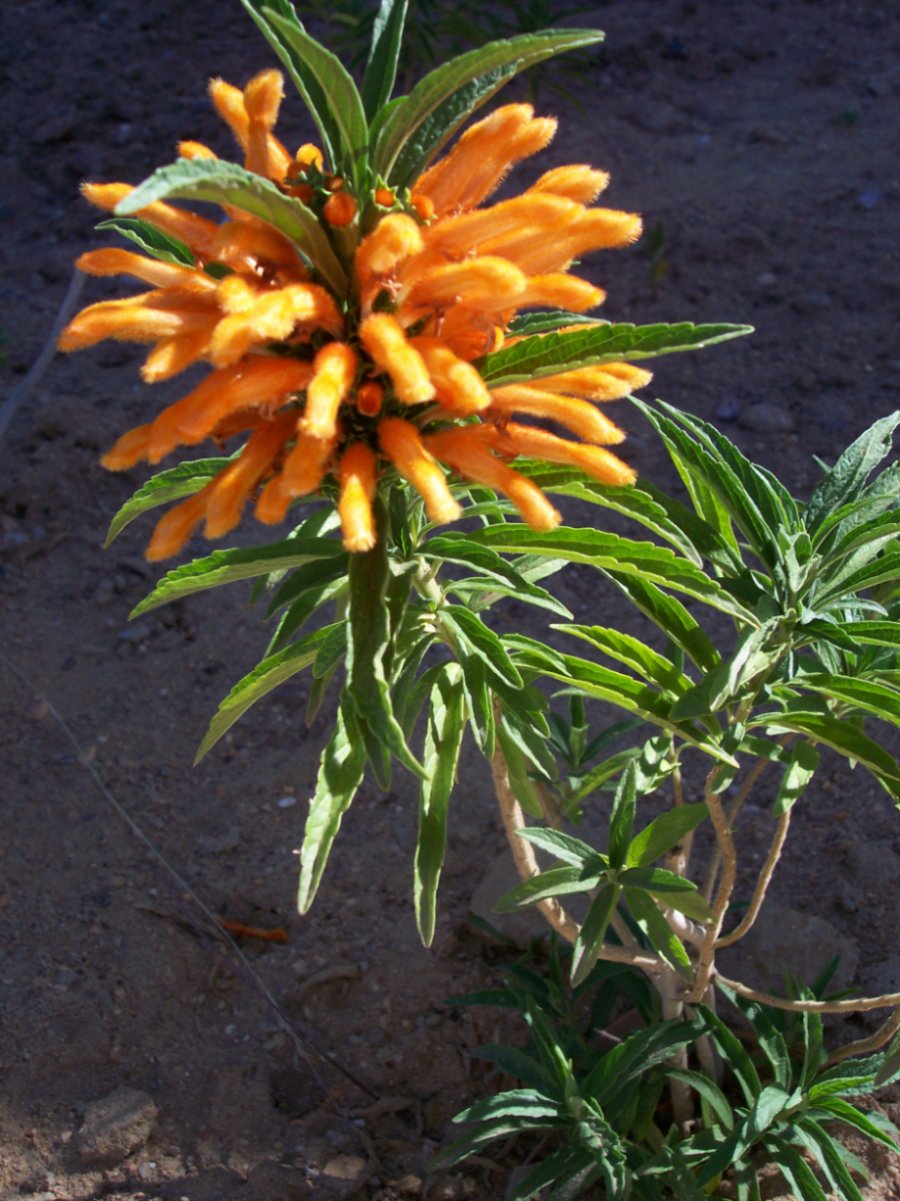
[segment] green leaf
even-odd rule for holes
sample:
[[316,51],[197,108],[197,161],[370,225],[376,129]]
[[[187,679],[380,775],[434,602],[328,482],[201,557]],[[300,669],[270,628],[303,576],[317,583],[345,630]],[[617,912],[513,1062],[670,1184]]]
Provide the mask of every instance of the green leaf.
[[640,754],[640,748],[630,747],[616,753],[603,761],[581,777],[577,785],[567,797],[566,804],[569,810],[619,773],[631,761]]
[[797,1123],[813,1147],[823,1168],[832,1177],[832,1185],[840,1188],[844,1201],[864,1201],[863,1195],[857,1187],[845,1165],[841,1154],[834,1140],[818,1123],[810,1119],[804,1119]]
[[309,35],[293,14],[289,18],[266,8],[265,15],[278,33],[282,45],[290,55],[289,70],[320,129],[327,123],[329,127],[329,138],[334,152],[333,165],[337,174],[347,176],[352,182],[354,191],[359,191],[366,182],[360,174],[368,141],[368,124],[362,101],[352,78],[338,58]]
[[130,215],[156,201],[172,198],[192,199],[240,208],[269,224],[295,243],[319,272],[325,282],[339,296],[344,294],[347,282],[345,274],[316,215],[297,198],[285,195],[270,181],[234,163],[220,160],[183,159],[158,170],[121,201],[115,210],[118,215]]
[[365,746],[358,730],[355,714],[345,690],[332,734],[322,753],[316,790],[310,804],[301,854],[301,871],[298,894],[298,909],[301,914],[306,913],[311,905],[344,814],[352,803],[363,777],[366,760]]
[[538,672],[576,687],[586,695],[611,702],[620,708],[638,715],[663,729],[674,732],[715,758],[732,765],[736,762],[727,751],[689,724],[675,721],[671,716],[671,706],[659,692],[626,675],[574,656],[550,655],[541,644],[522,636],[509,635],[506,644],[517,648],[516,660],[522,668]]
[[493,906],[494,913],[512,913],[549,898],[589,891],[595,887],[602,873],[587,877],[582,869],[570,866],[549,869],[527,880],[510,890],[498,899]]
[[502,755],[508,772],[509,784],[514,795],[528,815],[535,818],[543,818],[544,810],[540,796],[531,775],[533,764],[531,754],[527,755],[509,727],[509,722],[502,717],[496,731]]
[[787,1045],[784,1038],[766,1008],[756,1001],[743,997],[721,983],[719,989],[744,1015],[751,1026],[759,1045],[770,1065],[775,1083],[785,1090],[790,1090],[792,1079],[792,1068]]
[[[508,586],[510,595],[518,595],[553,611],[566,608],[544,589],[537,586],[497,552],[488,547],[472,544],[468,535],[451,533],[431,537],[422,548],[422,557],[431,564],[454,563],[475,569]],[[459,588],[459,582],[445,585],[449,590]]]
[[559,1105],[542,1093],[532,1089],[518,1089],[507,1091],[485,1099],[474,1104],[455,1116],[453,1122],[481,1122],[504,1117],[563,1118],[563,1113]]
[[874,681],[836,674],[811,673],[800,676],[786,683],[785,687],[812,691],[856,708],[864,709],[893,724],[900,724],[900,689]]
[[659,907],[655,899],[639,888],[624,887],[624,897],[637,924],[655,952],[671,967],[687,980],[691,980],[691,962],[683,943],[675,934]]
[[900,622],[886,620],[882,621],[872,620],[870,621],[855,621],[840,625],[839,629],[853,642],[862,644],[884,646],[900,650]]
[[598,890],[590,906],[580,929],[573,949],[571,969],[571,981],[574,987],[583,982],[592,970],[602,949],[605,936],[620,896],[621,890],[618,886],[606,882]]
[[436,912],[436,897],[446,846],[448,813],[465,722],[464,701],[460,670],[457,664],[448,663],[437,677],[431,692],[429,717],[423,756],[424,777],[420,786],[418,835],[414,867],[414,898],[417,924],[423,945],[430,946],[434,935]]
[[673,643],[684,651],[700,669],[708,671],[717,666],[720,660],[719,653],[710,639],[687,609],[675,598],[668,595],[655,585],[637,575],[625,574],[606,569],[605,573],[639,610],[652,620]]
[[812,1171],[796,1149],[784,1138],[773,1137],[767,1141],[767,1147],[772,1159],[778,1166],[788,1184],[793,1190],[797,1201],[829,1201],[825,1193]]
[[690,678],[680,672],[672,661],[635,637],[609,627],[568,624],[558,624],[550,627],[582,639],[610,657],[620,662],[656,686],[668,696],[674,699],[692,685]]
[[812,534],[829,515],[858,496],[871,472],[891,451],[894,431],[900,423],[900,410],[877,421],[847,448],[815,488],[805,508],[804,515],[807,526]]
[[594,1099],[605,1108],[611,1107],[623,1092],[630,1091],[632,1083],[658,1064],[671,1059],[679,1049],[695,1041],[698,1031],[695,1023],[684,1021],[660,1021],[650,1027],[633,1033],[599,1059],[582,1082],[582,1095]]
[[495,747],[495,723],[493,694],[487,680],[485,663],[481,657],[468,651],[468,644],[457,647],[458,660],[463,672],[463,684],[467,705],[469,723],[478,748],[487,757],[493,755]]
[[322,643],[335,626],[326,626],[312,633],[303,639],[264,659],[235,685],[220,704],[195,755],[195,766],[251,706],[288,679],[314,662]]
[[628,850],[627,861],[628,866],[649,866],[656,860],[673,849],[708,816],[708,807],[704,801],[676,807],[658,816],[633,838]]
[[509,336],[521,337],[544,333],[552,332],[564,327],[579,325],[592,326],[606,325],[610,323],[586,315],[573,313],[566,310],[543,310],[518,314],[509,322],[508,331]]
[[853,558],[847,561],[845,569],[822,580],[814,595],[814,602],[816,606],[824,607],[830,603],[852,597],[853,594],[881,583],[891,583],[900,579],[900,552],[892,551],[880,555],[872,561],[857,567]]
[[802,794],[810,782],[818,766],[819,754],[809,742],[797,741],[791,748],[791,756],[780,781],[778,792],[773,805],[773,812],[778,818],[787,813]]
[[609,823],[609,858],[611,868],[618,870],[625,864],[632,837],[636,808],[636,769],[634,759],[626,767],[618,783],[614,797]]
[[712,912],[708,904],[692,882],[666,869],[649,867],[631,867],[620,873],[618,882],[630,889],[638,888],[645,891],[662,905],[678,911],[699,922],[708,922],[712,920]]
[[687,1084],[696,1091],[709,1106],[715,1116],[726,1130],[732,1130],[734,1126],[734,1114],[730,1104],[721,1089],[711,1080],[701,1072],[674,1068],[667,1068],[666,1073],[667,1077]]
[[523,680],[499,637],[483,623],[479,617],[462,606],[446,605],[440,610],[442,621],[449,625],[457,638],[463,643],[470,656],[476,656],[481,660],[486,672],[515,689],[523,687]]
[[603,34],[595,31],[568,29],[523,35],[512,39],[492,42],[453,59],[426,75],[406,98],[392,106],[389,114],[377,130],[373,159],[374,172],[396,187],[410,186],[466,119],[516,73],[553,55],[602,41]]
[[590,845],[562,831],[546,828],[535,827],[517,830],[516,834],[564,862],[582,869],[596,857],[596,853]]
[[501,553],[541,553],[553,558],[582,563],[617,576],[639,576],[641,580],[684,593],[754,626],[759,624],[756,616],[693,563],[669,549],[648,541],[637,541],[603,530],[563,527],[548,532],[536,531],[521,525],[506,524],[473,531],[467,536],[475,543],[489,547]]
[[310,539],[289,539],[259,547],[240,548],[218,551],[169,571],[157,584],[153,590],[129,615],[133,618],[167,603],[198,592],[236,581],[258,577],[279,569],[296,567],[316,559],[324,559],[344,553],[340,542],[332,538],[314,538]]
[[143,252],[160,261],[180,266],[195,267],[195,259],[190,247],[178,239],[160,230],[149,222],[139,218],[108,218],[94,227],[99,230],[111,229],[137,245]]
[[362,88],[363,107],[370,122],[389,99],[394,85],[408,4],[408,0],[382,0],[374,20],[371,45],[366,65]]
[[753,332],[751,326],[722,324],[696,325],[686,323],[637,326],[624,322],[568,332],[556,332],[528,338],[477,360],[475,365],[490,388],[494,388],[607,362],[635,361],[675,352],[694,350]]
[[751,1058],[737,1037],[708,1006],[698,1004],[693,1006],[695,1012],[701,1019],[708,1033],[716,1042],[724,1060],[734,1075],[742,1091],[747,1105],[752,1105],[761,1090],[761,1081]]
[[846,1101],[839,1097],[820,1098],[816,1103],[817,1109],[825,1111],[835,1120],[855,1128],[886,1147],[896,1154],[900,1155],[900,1145],[868,1116]]
[[159,473],[144,483],[118,511],[112,519],[104,543],[104,548],[108,547],[127,525],[140,515],[161,505],[195,494],[233,461],[231,456],[185,462]]
[[733,1133],[719,1145],[717,1149],[704,1163],[697,1177],[698,1184],[706,1185],[718,1176],[760,1142],[766,1133],[791,1103],[793,1098],[786,1090],[776,1085],[767,1085],[758,1094],[745,1118]]
[[813,741],[826,743],[849,759],[860,762],[876,775],[895,797],[900,797],[900,765],[889,753],[851,724],[824,713],[792,707],[779,713],[758,714],[748,721],[748,726],[766,726],[772,732],[793,731],[808,735]]
[[347,688],[358,718],[377,741],[409,770],[425,780],[426,774],[409,749],[401,727],[394,713],[385,660],[392,646],[387,596],[390,579],[384,525],[384,507],[379,505],[378,526],[381,535],[371,550],[351,555],[349,567],[349,637],[347,653]]

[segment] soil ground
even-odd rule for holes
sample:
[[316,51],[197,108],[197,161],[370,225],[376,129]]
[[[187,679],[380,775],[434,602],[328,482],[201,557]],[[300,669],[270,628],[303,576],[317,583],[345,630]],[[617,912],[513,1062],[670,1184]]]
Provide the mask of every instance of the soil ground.
[[[504,845],[485,766],[470,752],[463,767],[434,947],[418,945],[409,895],[416,798],[405,782],[385,796],[368,786],[349,815],[313,913],[301,920],[294,911],[295,855],[326,718],[304,728],[305,684],[292,683],[251,713],[199,768],[190,761],[219,698],[257,660],[266,636],[243,591],[201,596],[128,625],[127,614],[155,579],[141,555],[149,530],[137,522],[106,552],[100,548],[109,519],[139,480],[103,473],[97,459],[117,435],[178,394],[178,382],[151,395],[139,382],[132,348],[112,343],[80,356],[55,358],[16,413],[5,439],[0,490],[2,816],[0,858],[0,1198],[261,1201],[298,1197],[498,1198],[510,1165],[481,1163],[432,1181],[426,1167],[454,1112],[487,1086],[472,1049],[495,1036],[493,1010],[460,1016],[444,999],[495,980],[499,952],[468,921],[471,895]],[[592,67],[561,79],[580,94],[580,112],[544,89],[537,107],[562,116],[558,138],[539,166],[588,161],[612,171],[607,204],[641,212],[664,238],[659,271],[639,249],[594,257],[588,268],[609,293],[604,315],[615,320],[728,320],[755,324],[753,338],[658,364],[655,393],[716,423],[803,496],[826,461],[895,403],[899,183],[896,166],[899,31],[887,5],[868,0],[610,0],[579,21],[606,29],[608,46]],[[110,0],[18,1],[0,16],[3,139],[0,143],[0,315],[7,358],[0,368],[5,393],[18,384],[47,341],[79,251],[103,241],[76,189],[83,179],[139,181],[188,137],[231,151],[204,95],[211,75],[241,84],[272,59],[238,3]],[[834,767],[805,803],[773,901],[826,919],[835,939],[807,949],[821,965],[840,944],[859,988],[883,992],[900,984],[897,890],[900,831],[892,805],[861,776]],[[106,1168],[84,1164],[74,1139],[87,1105],[123,1085],[147,1092],[159,1110],[152,1137],[136,1154]],[[160,855],[215,915],[289,931],[287,944],[243,942],[243,962],[221,940]],[[630,430],[625,456],[655,482],[673,483],[664,454],[634,413],[618,413]],[[616,620],[594,580],[570,572],[563,593],[580,620]],[[900,1199],[897,1170],[876,1157],[866,1198]],[[310,138],[299,101],[286,103],[279,131],[292,146]],[[537,632],[536,620],[512,605],[501,620]],[[90,280],[84,298],[108,294]]]

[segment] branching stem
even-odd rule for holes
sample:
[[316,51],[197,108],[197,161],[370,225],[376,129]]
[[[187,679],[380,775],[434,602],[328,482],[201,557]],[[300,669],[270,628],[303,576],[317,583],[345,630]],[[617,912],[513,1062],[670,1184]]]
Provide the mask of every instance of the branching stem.
[[718,974],[716,980],[738,994],[747,998],[775,1008],[796,1012],[841,1013],[845,1014],[883,1008],[900,1006],[900,991],[875,997],[855,998],[833,1001],[793,1000],[756,990]]
[[[769,761],[765,759],[758,759],[746,776],[737,793],[729,805],[726,813],[727,825],[730,829],[734,824],[742,806],[748,798],[752,789],[768,765]],[[717,844],[711,856],[707,877],[703,890],[703,894],[706,900],[710,901],[716,882],[722,861],[723,847],[717,836]]]
[[753,894],[748,910],[736,928],[717,940],[716,949],[731,945],[742,938],[753,926],[764,902],[768,887],[780,858],[790,825],[791,810],[787,809],[779,819],[773,841]]
[[888,1019],[870,1036],[854,1041],[832,1051],[827,1058],[825,1066],[830,1066],[851,1057],[868,1054],[878,1050],[888,1042],[900,1028],[900,1004]]
[[729,819],[716,792],[718,777],[723,769],[717,766],[708,774],[705,797],[714,829],[722,863],[721,879],[713,908],[713,915],[700,948],[695,983],[690,995],[691,1000],[700,1001],[708,989],[712,975],[716,945],[735,884],[737,872],[736,857]]

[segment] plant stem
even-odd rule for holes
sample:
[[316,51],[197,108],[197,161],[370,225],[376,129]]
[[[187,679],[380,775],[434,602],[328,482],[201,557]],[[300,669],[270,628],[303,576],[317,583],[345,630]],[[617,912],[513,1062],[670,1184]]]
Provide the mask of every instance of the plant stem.
[[790,825],[791,810],[787,809],[779,819],[774,838],[747,911],[744,917],[736,928],[717,940],[716,949],[728,946],[742,938],[752,928],[764,901],[768,886],[781,855]]
[[705,797],[716,836],[722,862],[722,875],[714,905],[712,919],[708,927],[700,950],[695,983],[690,995],[691,1000],[699,1001],[707,991],[712,976],[716,945],[735,884],[737,871],[735,850],[729,823],[718,795],[715,790],[721,767],[716,767],[708,774]]
[[900,1028],[900,1006],[898,1006],[887,1020],[870,1036],[857,1040],[838,1048],[830,1053],[826,1060],[825,1066],[830,1066],[851,1057],[870,1053],[878,1050],[887,1043]]
[[[666,865],[669,870],[682,877],[686,876],[691,856],[693,841],[693,831],[691,831],[674,847],[666,854]],[[673,803],[675,808],[683,807],[684,803],[683,788],[680,766],[677,761],[672,774]]]
[[[767,766],[769,761],[765,759],[758,759],[745,778],[738,792],[728,807],[727,812],[727,823],[729,828],[733,826],[740,810],[747,799],[752,789]],[[712,895],[722,860],[722,847],[719,841],[712,854],[703,891],[704,898],[709,901]]]
[[[526,827],[524,815],[510,785],[506,762],[498,745],[491,759],[491,770],[500,813],[514,862],[521,879],[525,882],[541,873],[532,844],[518,836],[517,831]],[[628,964],[640,968],[655,976],[669,971],[659,958],[648,953],[630,948],[604,945],[599,954],[600,959]],[[554,930],[570,943],[574,943],[581,928],[554,897],[537,902],[537,907]]]
[[[680,1020],[684,1015],[683,983],[674,972],[669,971],[656,983],[661,999],[663,1020]],[[687,1136],[690,1123],[694,1116],[694,1106],[690,1087],[682,1081],[672,1079],[669,1083],[674,1119],[682,1136]],[[689,1066],[687,1047],[681,1047],[667,1062],[670,1066],[678,1069],[687,1070]]]
[[900,992],[865,998],[850,998],[839,1001],[792,1000],[756,990],[717,974],[718,981],[740,995],[772,1007],[795,1012],[848,1013],[867,1011],[874,1009],[900,1006]]

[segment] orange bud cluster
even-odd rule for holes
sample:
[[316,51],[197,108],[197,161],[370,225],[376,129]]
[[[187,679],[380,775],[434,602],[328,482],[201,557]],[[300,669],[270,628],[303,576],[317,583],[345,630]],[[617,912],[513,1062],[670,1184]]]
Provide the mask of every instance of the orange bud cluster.
[[[507,105],[475,124],[414,184],[410,193],[381,184],[367,196],[357,195],[309,143],[291,154],[273,133],[284,93],[281,73],[267,69],[240,89],[217,79],[210,84],[210,98],[243,152],[245,167],[318,212],[322,233],[349,280],[344,291],[316,271],[315,260],[275,226],[228,204],[221,224],[157,200],[137,215],[188,247],[194,262],[173,263],[114,248],[81,255],[77,265],[90,275],[127,275],[151,289],[125,299],[91,304],[71,321],[60,338],[61,350],[81,349],[109,337],[151,344],[142,372],[148,382],[168,379],[201,360],[213,368],[198,385],[150,421],[124,434],[102,460],[113,471],[160,461],[179,447],[243,436],[246,442],[220,473],[158,521],[146,554],[153,560],[175,555],[202,524],[207,537],[220,537],[236,526],[250,501],[263,524],[280,523],[296,500],[316,492],[329,475],[336,481],[344,544],[353,553],[370,550],[377,537],[373,506],[380,480],[388,467],[419,493],[430,521],[449,522],[461,515],[447,472],[505,494],[534,529],[550,529],[561,517],[537,487],[510,464],[521,456],[577,466],[607,484],[628,483],[634,473],[605,449],[625,435],[595,407],[647,384],[650,374],[625,363],[585,368],[490,389],[474,360],[516,340],[507,330],[517,311],[537,306],[584,312],[603,301],[603,291],[568,270],[573,259],[589,250],[634,242],[641,229],[637,216],[591,206],[609,178],[588,166],[555,167],[517,198],[485,203],[515,164],[544,148],[555,133],[555,120],[536,117],[528,104]],[[85,184],[84,196],[103,209],[112,210],[133,191],[127,184]],[[215,159],[212,149],[186,140],[178,149],[184,159]],[[561,437],[518,419],[550,420],[579,440]]]

